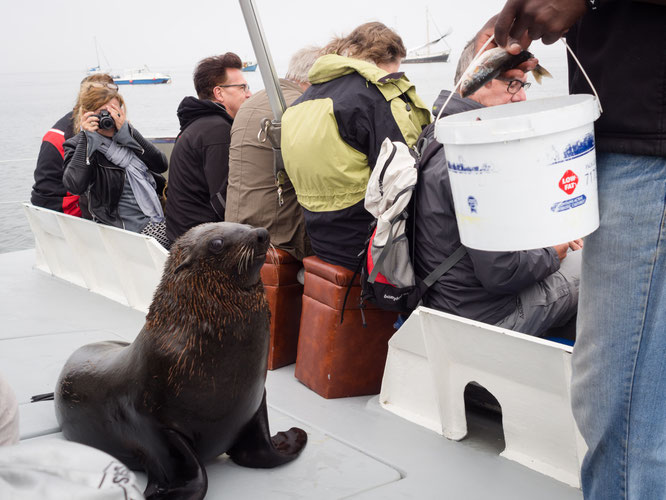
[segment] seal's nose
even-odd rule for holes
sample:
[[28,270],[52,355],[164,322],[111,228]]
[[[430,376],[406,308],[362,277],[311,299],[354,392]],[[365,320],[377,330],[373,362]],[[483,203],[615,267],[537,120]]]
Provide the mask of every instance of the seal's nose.
[[257,242],[263,245],[268,243],[270,239],[270,236],[267,230],[263,228],[257,228],[256,230],[255,228],[255,233],[257,240]]

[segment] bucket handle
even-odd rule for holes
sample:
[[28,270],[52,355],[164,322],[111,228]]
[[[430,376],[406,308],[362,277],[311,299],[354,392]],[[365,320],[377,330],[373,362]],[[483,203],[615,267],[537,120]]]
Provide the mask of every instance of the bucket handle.
[[561,40],[567,49],[570,54],[577,64],[591,88],[596,98],[599,109],[600,114],[604,112],[597,92],[591,80],[588,76],[577,57],[573,51],[567,43],[564,37],[559,40]]
[[[490,36],[490,37],[479,50],[467,68],[461,74],[461,76],[441,108],[438,113],[435,122],[439,120],[443,111],[451,99],[453,95],[458,89],[462,81],[462,75],[464,75],[468,69],[474,65],[480,56],[487,47],[494,39],[494,34]],[[583,68],[580,62],[572,50],[567,43],[563,36],[560,40],[562,41],[582,72],[586,80],[590,86],[595,96],[600,113],[602,113],[603,109],[597,92],[592,82]],[[437,129],[435,126],[435,140],[439,141],[437,137]]]

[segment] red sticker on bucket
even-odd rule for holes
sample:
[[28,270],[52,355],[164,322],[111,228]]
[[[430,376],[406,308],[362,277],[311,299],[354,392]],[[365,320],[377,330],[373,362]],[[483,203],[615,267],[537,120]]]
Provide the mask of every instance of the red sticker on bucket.
[[570,195],[574,192],[577,186],[578,182],[578,177],[575,173],[568,169],[563,175],[563,176],[559,182],[559,187],[566,193]]

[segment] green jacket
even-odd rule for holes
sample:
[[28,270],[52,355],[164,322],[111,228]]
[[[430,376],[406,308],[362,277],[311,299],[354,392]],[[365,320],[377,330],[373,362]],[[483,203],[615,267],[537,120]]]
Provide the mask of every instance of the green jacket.
[[282,151],[286,169],[296,191],[299,203],[308,211],[321,212],[345,209],[364,199],[367,183],[382,142],[386,138],[406,142],[409,147],[414,145],[423,127],[430,122],[430,113],[415,91],[414,85],[401,73],[390,74],[371,63],[356,59],[331,54],[319,57],[308,75],[313,85],[284,113],[282,127]]

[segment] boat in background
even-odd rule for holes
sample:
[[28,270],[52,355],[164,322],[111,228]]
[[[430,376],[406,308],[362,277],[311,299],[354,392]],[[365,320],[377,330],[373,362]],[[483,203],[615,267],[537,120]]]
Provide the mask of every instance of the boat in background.
[[171,83],[171,79],[170,75],[160,73],[151,71],[146,65],[142,68],[128,71],[121,75],[114,75],[113,78],[114,82],[118,85],[134,85],[157,84],[162,84]]
[[101,66],[99,53],[101,49],[97,42],[96,37],[94,37],[94,43],[96,55],[97,65],[88,68],[86,72],[87,76],[98,74],[110,74],[114,80],[118,76],[113,74],[108,60],[102,50],[102,55],[106,63],[106,67],[104,70]]
[[255,71],[257,67],[257,63],[253,61],[243,61],[241,70],[244,72],[253,72]]
[[[447,62],[452,48],[450,48],[444,38],[451,34],[453,28],[449,28],[443,35],[440,31],[440,36],[432,41],[430,38],[430,31],[429,27],[430,21],[430,17],[427,7],[426,10],[426,43],[418,47],[408,50],[407,55],[402,61],[403,64],[427,63],[442,62]],[[431,52],[431,48],[442,41],[446,46],[446,48],[436,51]]]

